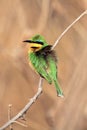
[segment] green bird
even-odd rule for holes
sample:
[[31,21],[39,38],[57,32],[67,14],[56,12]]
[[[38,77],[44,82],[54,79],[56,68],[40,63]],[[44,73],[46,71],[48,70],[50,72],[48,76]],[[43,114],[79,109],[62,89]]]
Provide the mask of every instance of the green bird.
[[29,46],[28,55],[30,67],[31,65],[35,71],[43,78],[48,81],[49,85],[50,84],[54,83],[57,93],[57,95],[63,97],[63,93],[58,82],[57,75],[57,60],[54,50],[50,49],[52,48],[52,45],[48,45],[48,44],[44,38],[43,36],[37,34],[37,35],[34,36],[29,40],[22,41],[25,42],[29,43]]

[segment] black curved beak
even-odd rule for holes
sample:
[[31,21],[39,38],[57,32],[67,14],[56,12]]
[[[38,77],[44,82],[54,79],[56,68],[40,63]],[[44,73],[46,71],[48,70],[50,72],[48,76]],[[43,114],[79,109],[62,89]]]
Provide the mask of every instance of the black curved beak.
[[32,43],[34,41],[30,40],[25,40],[22,42]]

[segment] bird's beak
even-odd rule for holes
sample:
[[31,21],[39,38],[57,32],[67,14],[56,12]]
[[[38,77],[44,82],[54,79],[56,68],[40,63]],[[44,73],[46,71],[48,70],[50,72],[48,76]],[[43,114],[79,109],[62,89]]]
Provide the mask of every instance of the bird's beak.
[[32,40],[25,40],[22,42],[32,43]]

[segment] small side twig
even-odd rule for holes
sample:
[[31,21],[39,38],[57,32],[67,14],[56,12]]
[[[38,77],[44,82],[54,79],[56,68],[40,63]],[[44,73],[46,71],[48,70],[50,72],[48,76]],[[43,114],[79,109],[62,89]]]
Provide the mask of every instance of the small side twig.
[[87,10],[86,9],[83,13],[72,22],[61,34],[56,41],[53,46],[52,49],[53,50],[62,38],[71,27],[77,22],[85,15],[87,14]]
[[13,122],[24,127],[28,127],[27,124],[22,123],[18,121],[15,121]]
[[42,82],[43,78],[40,77],[39,85],[37,93],[35,94],[33,98],[30,99],[30,100],[22,110],[15,116],[11,119],[5,124],[0,128],[0,130],[4,130],[6,128],[10,125],[14,123],[15,123],[15,121],[23,116],[28,110],[37,99],[41,94],[42,92]]

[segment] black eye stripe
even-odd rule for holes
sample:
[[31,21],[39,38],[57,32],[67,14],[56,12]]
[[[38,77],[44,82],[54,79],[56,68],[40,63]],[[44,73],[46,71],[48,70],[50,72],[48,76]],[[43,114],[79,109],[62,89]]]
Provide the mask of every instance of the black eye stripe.
[[39,41],[31,41],[31,43],[35,43],[43,45],[43,42]]
[[40,47],[30,47],[34,49],[38,48]]
[[43,45],[43,42],[39,41],[37,42],[36,43]]

